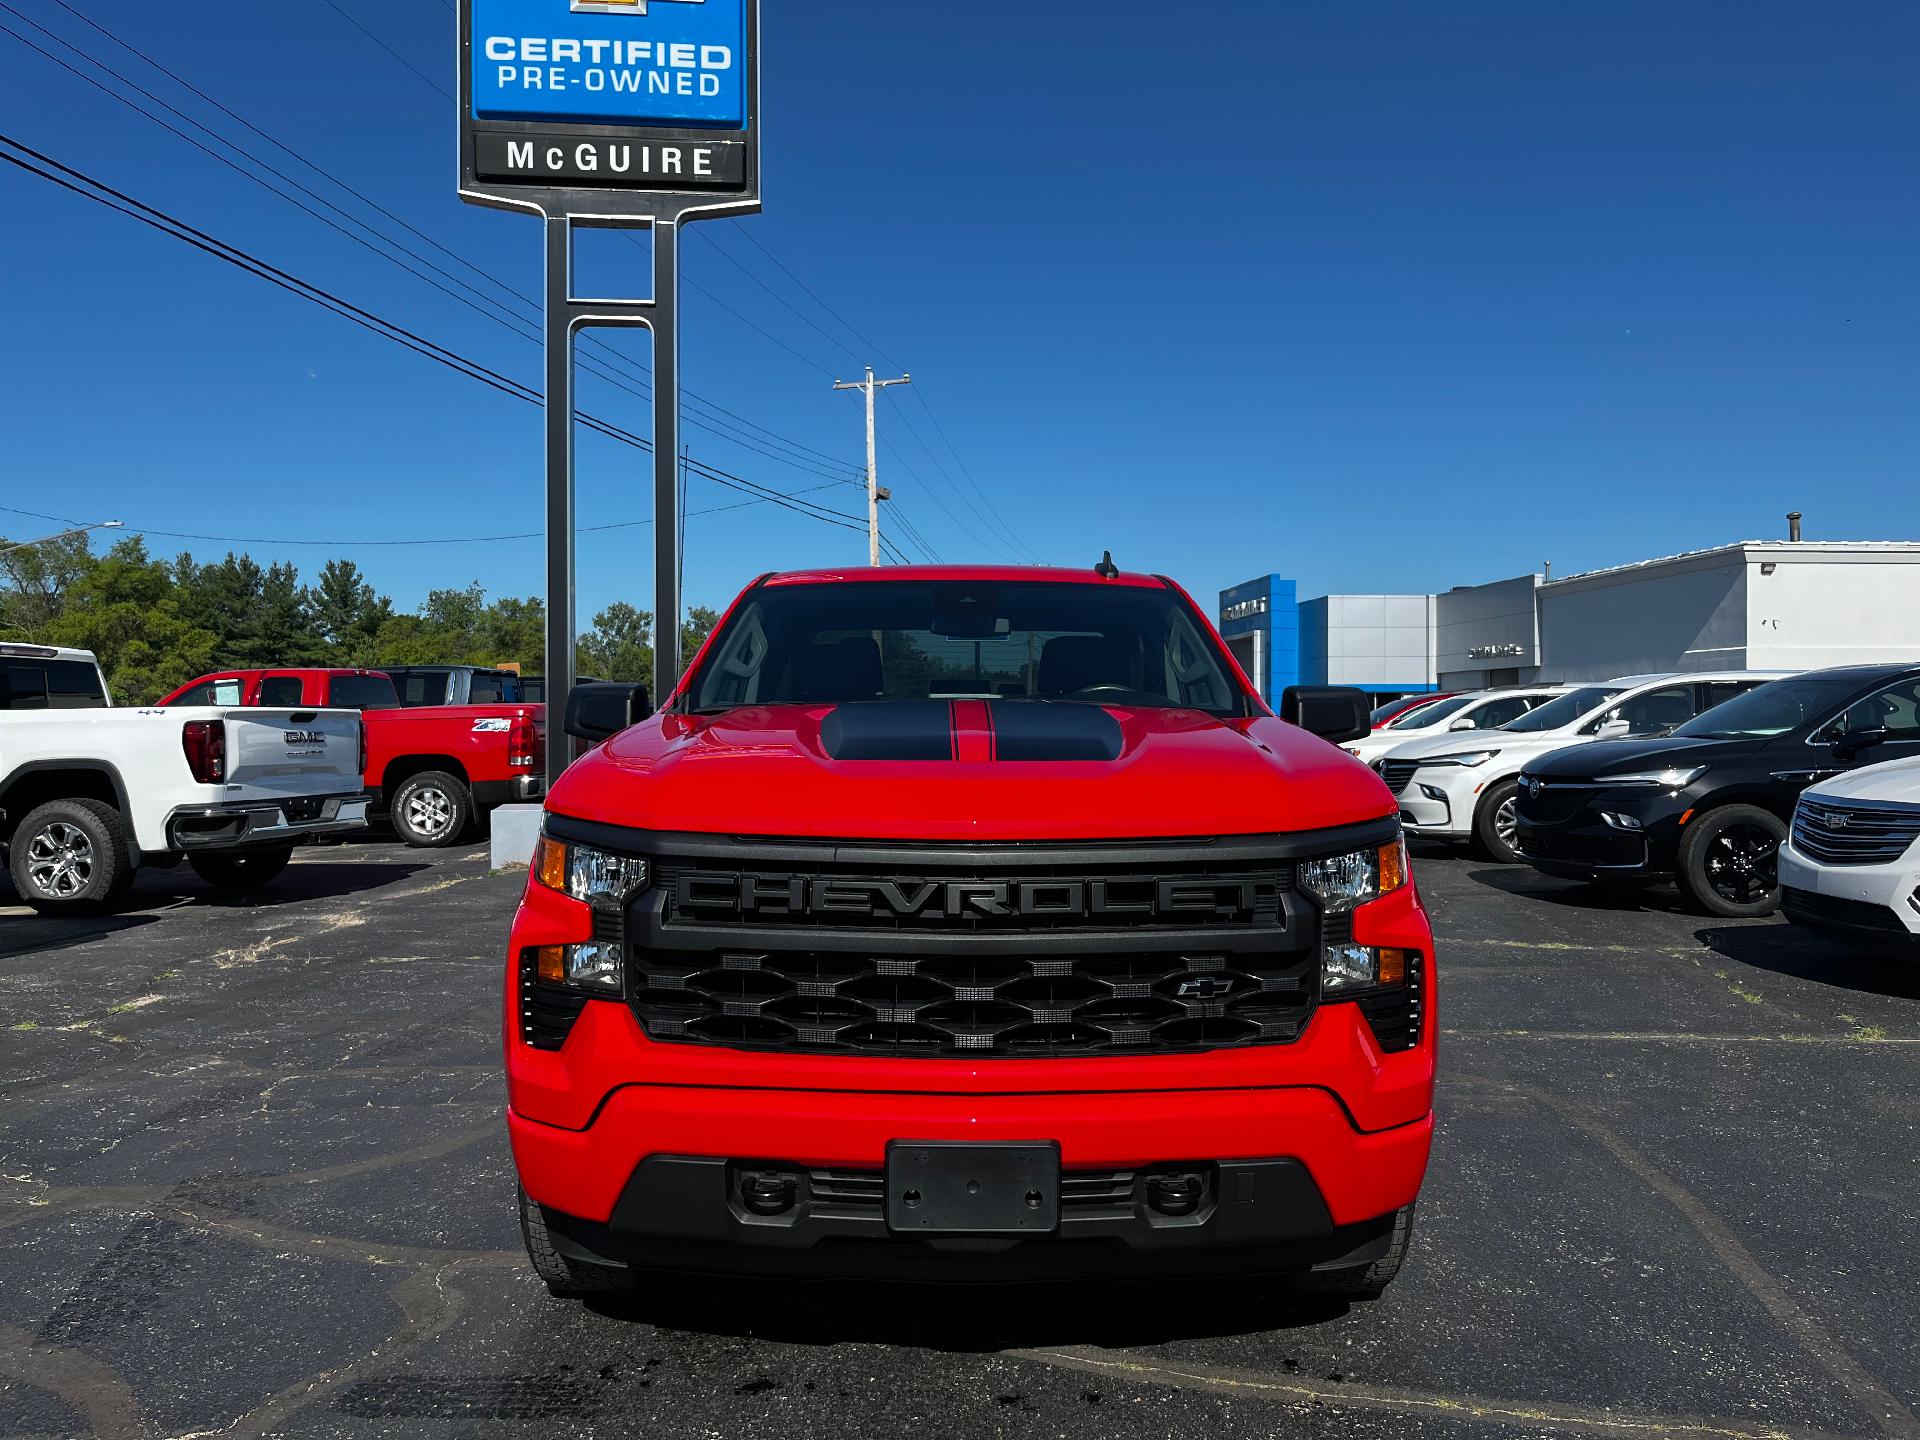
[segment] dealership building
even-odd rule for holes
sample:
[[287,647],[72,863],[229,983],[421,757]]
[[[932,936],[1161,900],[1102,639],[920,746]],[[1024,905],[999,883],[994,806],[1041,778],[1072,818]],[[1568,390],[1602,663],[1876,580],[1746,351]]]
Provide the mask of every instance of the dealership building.
[[1554,579],[1530,575],[1455,588],[1437,595],[1332,595],[1302,602],[1294,582],[1274,574],[1221,591],[1220,628],[1231,649],[1269,701],[1293,684],[1349,684],[1382,696],[1522,684],[1602,680],[1622,675],[1726,669],[1799,670],[1844,664],[1920,660],[1920,542],[1795,542],[1752,541]]

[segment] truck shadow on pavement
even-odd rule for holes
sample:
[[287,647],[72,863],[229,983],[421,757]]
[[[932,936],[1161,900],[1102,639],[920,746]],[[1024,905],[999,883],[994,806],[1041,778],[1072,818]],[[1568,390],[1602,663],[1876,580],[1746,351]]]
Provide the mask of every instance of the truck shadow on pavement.
[[1251,1283],[1246,1278],[949,1285],[648,1274],[635,1294],[593,1298],[588,1307],[605,1318],[682,1332],[812,1346],[872,1344],[966,1353],[1077,1345],[1123,1348],[1248,1335],[1321,1325],[1348,1312],[1347,1301],[1292,1293],[1282,1282]]
[[[308,862],[291,865],[271,883],[252,893],[226,894],[214,890],[184,864],[170,870],[144,869],[131,890],[107,911],[56,917],[33,914],[12,915],[0,920],[0,954],[96,939],[159,918],[160,912],[182,908],[267,910],[367,893],[398,884],[431,868],[428,864],[396,857],[393,861]],[[0,880],[0,908],[18,903],[13,885]]]
[[1876,949],[1814,934],[1793,925],[1708,926],[1695,932],[1700,943],[1722,957],[1746,967],[1839,989],[1888,997],[1920,1000],[1920,954]]

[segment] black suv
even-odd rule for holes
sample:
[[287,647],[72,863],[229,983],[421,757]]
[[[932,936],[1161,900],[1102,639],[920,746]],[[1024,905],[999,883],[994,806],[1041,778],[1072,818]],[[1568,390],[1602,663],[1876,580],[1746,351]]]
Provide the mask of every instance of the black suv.
[[1860,765],[1920,755],[1920,664],[1838,668],[1771,682],[1698,715],[1662,738],[1594,743],[1558,751],[1531,762],[1519,779],[1516,816],[1520,857],[1547,875],[1622,885],[1675,879],[1687,898],[1713,915],[1738,917],[1766,915],[1778,904],[1777,857],[1802,788]]

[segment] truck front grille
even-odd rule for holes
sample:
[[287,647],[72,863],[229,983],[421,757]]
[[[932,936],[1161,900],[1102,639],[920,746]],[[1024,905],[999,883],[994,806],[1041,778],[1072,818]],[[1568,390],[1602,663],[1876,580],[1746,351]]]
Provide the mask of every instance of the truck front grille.
[[1160,1053],[1293,1041],[1303,1032],[1318,1000],[1318,912],[1294,885],[1297,854],[1328,852],[1269,842],[1144,842],[1106,846],[1004,846],[991,851],[709,840],[695,852],[656,855],[655,882],[628,909],[628,998],[652,1040],[752,1049],[977,1058]]

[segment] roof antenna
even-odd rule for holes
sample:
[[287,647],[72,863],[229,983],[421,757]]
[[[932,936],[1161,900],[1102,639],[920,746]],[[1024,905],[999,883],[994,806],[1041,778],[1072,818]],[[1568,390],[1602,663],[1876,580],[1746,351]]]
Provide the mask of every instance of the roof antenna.
[[1120,576],[1121,572],[1114,562],[1110,550],[1103,552],[1103,558],[1094,568],[1096,574],[1107,580],[1117,580]]

